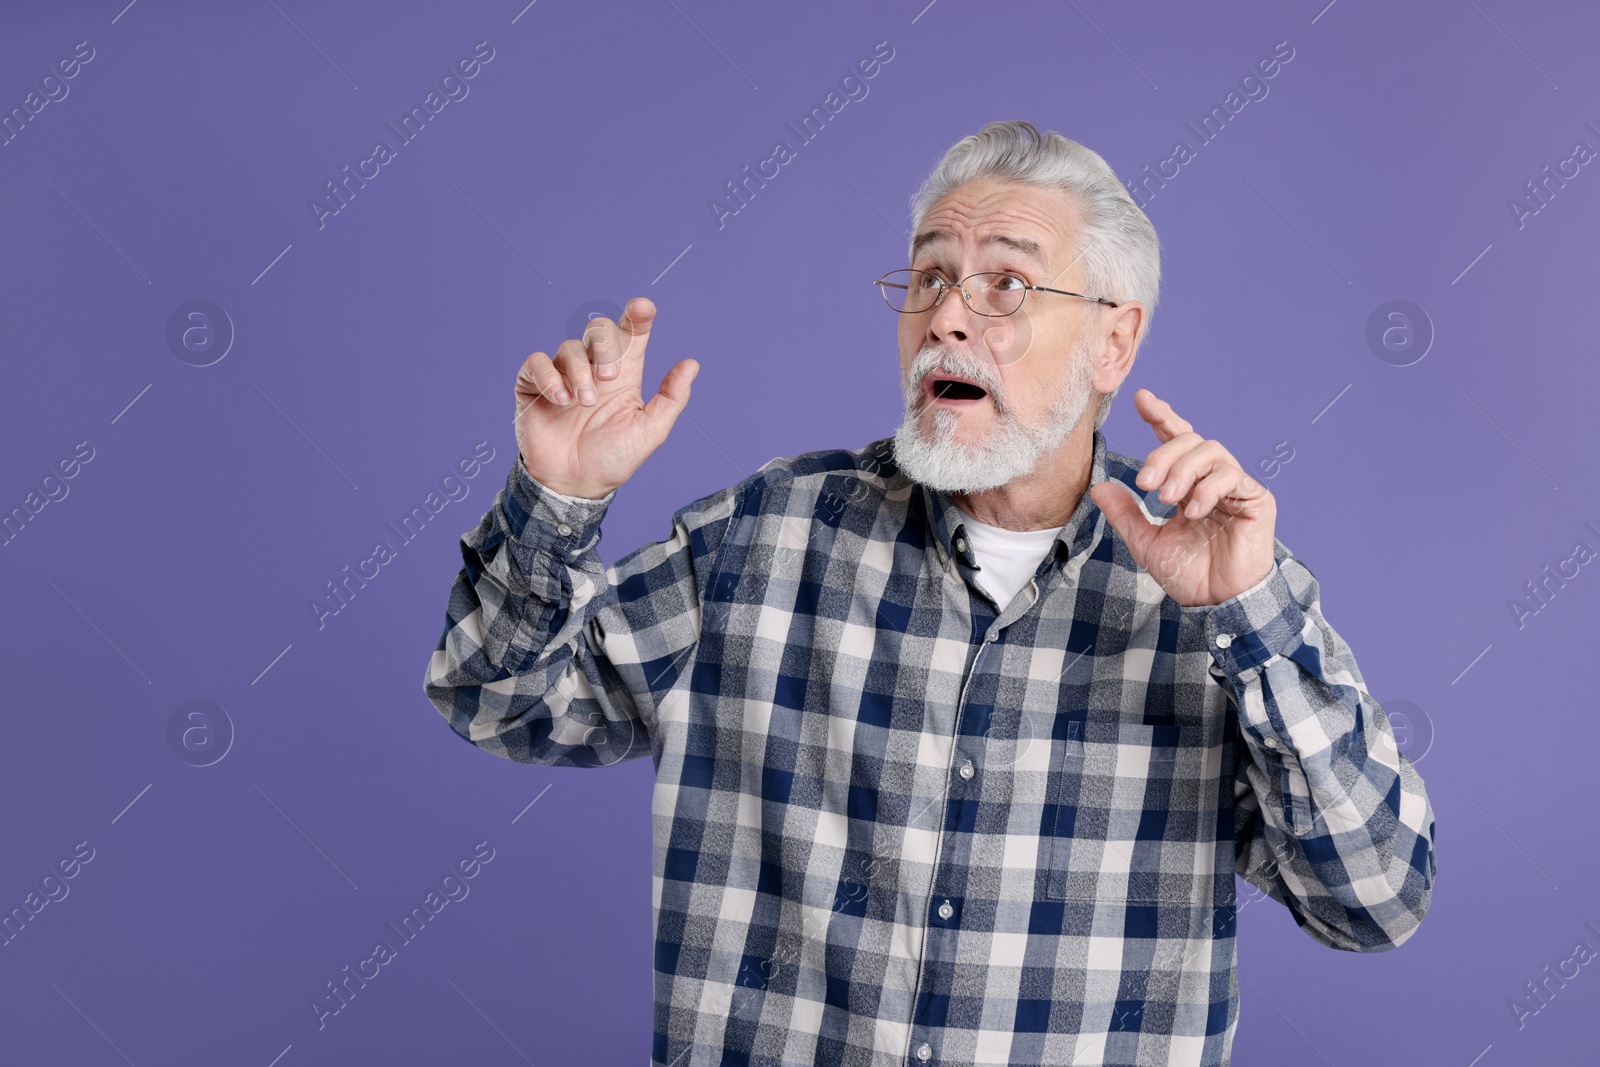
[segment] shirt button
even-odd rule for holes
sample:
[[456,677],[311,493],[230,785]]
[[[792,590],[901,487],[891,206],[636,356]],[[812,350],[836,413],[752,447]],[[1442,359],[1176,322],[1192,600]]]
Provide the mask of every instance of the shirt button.
[[1279,747],[1279,743],[1277,739],[1272,737],[1266,737],[1264,741],[1265,746],[1271,749],[1276,749]]
[[573,533],[573,529],[567,524],[563,522],[557,525],[557,531],[562,536],[569,536]]
[[949,919],[953,913],[953,908],[950,902],[946,900],[938,907],[938,915],[943,919]]
[[964,779],[970,779],[976,771],[973,764],[970,760],[966,760],[960,765],[958,773]]
[[931,1046],[925,1042],[918,1046],[915,1053],[918,1060],[922,1061],[926,1061],[931,1058],[932,1052]]
[[967,548],[967,543],[965,537],[957,537],[954,541],[954,546],[958,551],[965,552]]
[[1231,634],[1223,633],[1216,636],[1215,643],[1217,647],[1225,649],[1231,646],[1234,637]]

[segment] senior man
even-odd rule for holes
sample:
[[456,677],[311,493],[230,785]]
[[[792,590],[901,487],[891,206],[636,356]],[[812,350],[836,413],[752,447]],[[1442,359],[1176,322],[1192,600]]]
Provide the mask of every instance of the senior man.
[[649,754],[653,761],[654,1065],[927,1064],[1226,1065],[1237,1020],[1235,872],[1282,903],[1311,937],[1337,949],[1378,952],[1408,939],[1429,907],[1435,868],[1432,807],[1345,643],[1320,614],[1317,580],[1274,536],[1275,500],[1236,460],[1146,389],[1133,402],[1160,442],[1141,462],[1108,450],[1100,426],[1148,328],[1160,278],[1157,234],[1103,159],[1083,145],[1023,122],[999,122],[955,143],[915,196],[910,266],[875,282],[897,317],[905,419],[891,440],[788,457],[674,512],[671,535],[604,568],[594,549],[612,495],[663,440],[688,399],[696,361],[679,361],[644,403],[641,364],[657,309],[645,298],[522,367],[517,382],[519,456],[482,524],[462,537],[463,562],[425,679],[425,692],[457,734],[499,757],[552,766],[598,767]]

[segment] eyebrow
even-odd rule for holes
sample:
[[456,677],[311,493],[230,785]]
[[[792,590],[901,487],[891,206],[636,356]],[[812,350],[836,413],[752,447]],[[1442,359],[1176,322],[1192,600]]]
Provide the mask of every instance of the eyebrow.
[[[987,243],[1000,244],[1020,254],[1031,257],[1042,266],[1044,265],[1043,249],[1039,242],[1029,238],[1014,236],[1002,233],[994,233],[983,240]],[[942,241],[955,240],[955,235],[949,229],[935,228],[918,234],[913,243],[910,257],[914,260],[928,245]]]

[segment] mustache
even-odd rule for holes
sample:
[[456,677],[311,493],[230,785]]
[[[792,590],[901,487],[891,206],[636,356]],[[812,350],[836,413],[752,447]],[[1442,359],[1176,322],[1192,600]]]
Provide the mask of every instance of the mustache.
[[998,414],[1004,415],[1008,409],[1000,378],[991,367],[960,349],[946,346],[931,345],[923,348],[914,359],[908,371],[907,398],[908,406],[921,406],[927,402],[922,386],[930,373],[943,372],[958,375],[983,387],[989,394]]

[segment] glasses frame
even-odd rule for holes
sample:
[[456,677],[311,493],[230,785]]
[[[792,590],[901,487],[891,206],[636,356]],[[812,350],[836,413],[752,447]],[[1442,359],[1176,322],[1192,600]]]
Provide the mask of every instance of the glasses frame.
[[[919,314],[938,308],[951,287],[959,289],[964,303],[972,313],[986,317],[1006,317],[1019,311],[1026,303],[1026,291],[1043,291],[1097,302],[1113,308],[1118,307],[1118,303],[1105,298],[1030,284],[1016,274],[1002,271],[975,272],[954,283],[946,282],[935,274],[915,268],[901,268],[887,273],[871,283],[879,287],[886,304],[899,314]],[[1013,278],[1023,285],[1024,298],[1012,312],[997,314],[978,312],[964,286],[966,281],[988,275],[998,275]],[[885,280],[891,275],[903,272],[913,274],[921,274],[934,279],[939,285],[939,291],[931,306],[917,311],[908,311],[895,308],[889,300],[887,288],[905,289],[909,295],[911,286]]]

